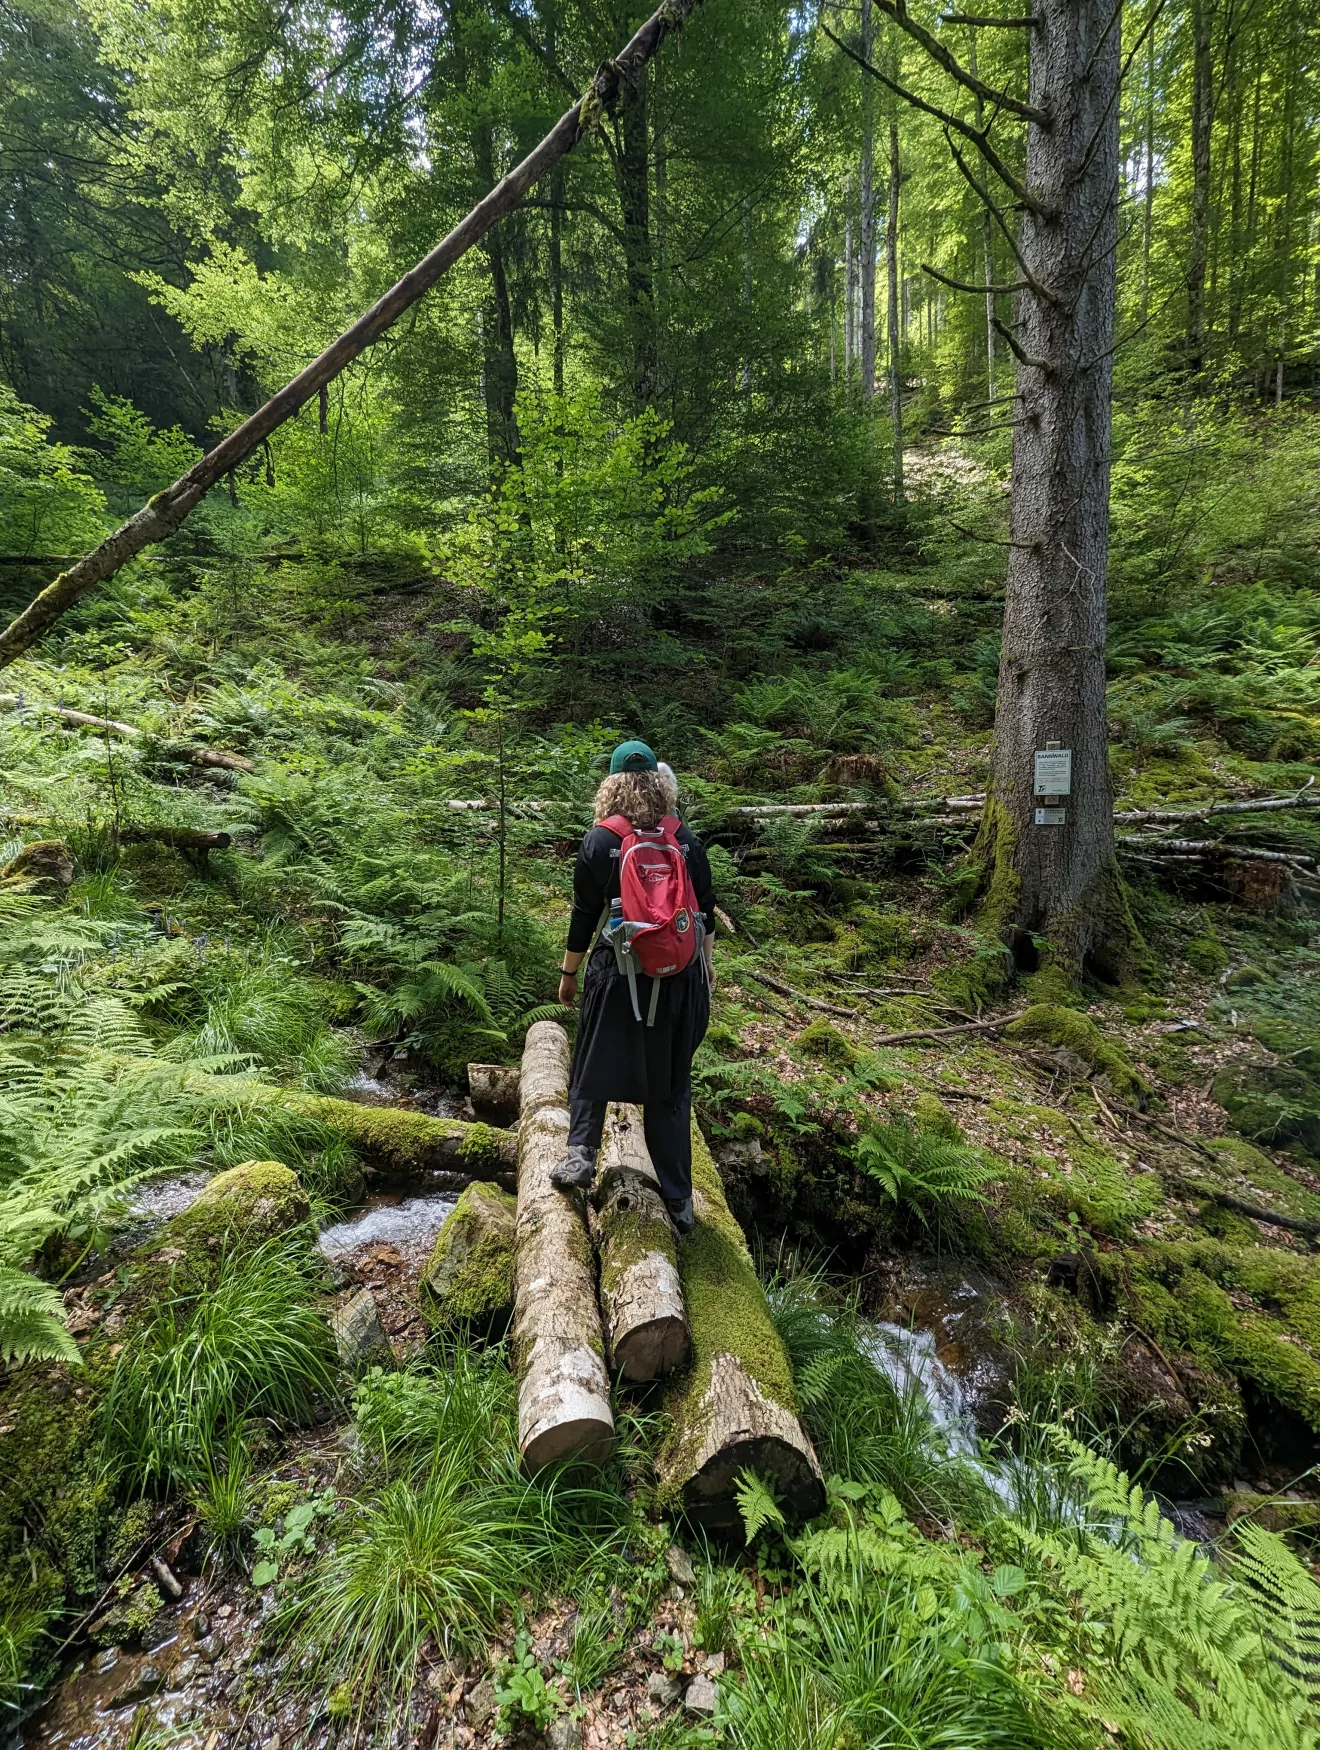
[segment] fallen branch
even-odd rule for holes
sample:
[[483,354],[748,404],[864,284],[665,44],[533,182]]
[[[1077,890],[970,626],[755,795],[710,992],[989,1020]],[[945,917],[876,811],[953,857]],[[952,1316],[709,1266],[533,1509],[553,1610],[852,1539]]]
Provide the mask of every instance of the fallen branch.
[[868,1042],[875,1048],[911,1042],[942,1039],[950,1036],[1002,1030],[1028,1013],[1025,1009],[998,1019],[953,1025],[934,1029],[918,1029],[877,1036]]
[[842,1018],[861,1019],[859,1011],[842,1007],[809,997],[750,967],[743,965],[728,969],[729,976],[736,978],[748,976],[763,984],[776,993],[805,1007]]
[[1166,1177],[1179,1189],[1210,1201],[1254,1220],[1313,1238],[1320,1237],[1320,1222],[1257,1206],[1203,1182],[1167,1172]]
[[[125,722],[39,701],[27,707],[33,711],[51,717],[67,727],[86,729],[124,739],[137,739],[144,733],[140,728]],[[191,747],[181,750],[183,758],[192,764],[251,773],[255,770],[254,762],[243,756],[204,747]],[[24,707],[25,703],[18,694],[0,694],[0,710],[14,710]]]
[[144,507],[73,566],[59,574],[0,635],[0,667],[10,664],[36,643],[60,616],[145,548],[172,536],[197,504],[381,336],[506,215],[519,205],[529,189],[598,125],[625,85],[635,88],[644,69],[666,37],[678,30],[699,6],[701,0],[664,0],[615,58],[602,61],[582,101],[574,103],[539,144],[480,201],[447,236],[323,352],[183,476],[150,499]]
[[1158,823],[1200,820],[1215,815],[1247,814],[1320,807],[1320,791],[1308,786],[1288,796],[1209,804],[1200,807],[1186,808],[1115,811],[1115,824],[1126,825],[1148,822]]
[[[203,851],[228,849],[232,842],[231,833],[222,829],[198,829],[166,825],[154,826],[129,824],[109,829],[120,843],[160,842],[185,851]],[[0,810],[0,820],[10,827],[33,828],[42,831],[58,831],[62,825],[61,821],[45,816]]]
[[1273,851],[1258,847],[1243,845],[1227,840],[1149,839],[1121,838],[1117,841],[1120,848],[1134,850],[1157,857],[1164,854],[1181,858],[1189,856],[1194,859],[1210,855],[1243,861],[1276,862],[1315,871],[1317,859],[1298,853]]

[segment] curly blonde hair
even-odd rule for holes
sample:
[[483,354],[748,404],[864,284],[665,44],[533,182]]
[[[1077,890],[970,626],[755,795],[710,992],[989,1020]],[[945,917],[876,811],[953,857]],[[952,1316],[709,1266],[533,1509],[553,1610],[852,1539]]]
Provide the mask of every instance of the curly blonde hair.
[[594,818],[597,824],[613,815],[624,815],[636,829],[645,829],[655,827],[662,817],[677,812],[677,786],[673,778],[659,771],[624,772],[606,776],[597,790],[594,805]]

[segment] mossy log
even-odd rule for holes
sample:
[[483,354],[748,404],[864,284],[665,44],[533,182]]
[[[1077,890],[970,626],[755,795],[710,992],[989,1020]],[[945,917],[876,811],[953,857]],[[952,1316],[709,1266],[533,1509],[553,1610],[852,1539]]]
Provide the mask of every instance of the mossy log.
[[555,1188],[548,1175],[567,1147],[569,1047],[563,1028],[546,1020],[528,1029],[523,1056],[516,1232],[514,1358],[519,1380],[519,1444],[525,1468],[533,1473],[553,1461],[569,1459],[602,1464],[612,1451],[614,1429],[596,1289],[594,1255],[580,1200]]
[[517,1165],[516,1139],[512,1132],[497,1130],[483,1124],[437,1118],[407,1109],[378,1106],[231,1077],[214,1077],[198,1072],[188,1077],[188,1086],[219,1104],[263,1110],[279,1109],[331,1130],[350,1142],[371,1165],[406,1178],[436,1172],[463,1174],[472,1179],[499,1179]]
[[659,1459],[661,1496],[697,1524],[713,1531],[734,1530],[741,1524],[735,1494],[739,1474],[747,1468],[769,1481],[786,1516],[799,1520],[812,1518],[824,1508],[825,1494],[816,1455],[799,1422],[790,1366],[740,1229],[728,1207],[716,1167],[695,1121],[693,1127],[694,1231],[679,1244],[679,1268],[693,1351],[690,1366],[675,1378],[664,1399],[674,1430]]
[[431,1257],[419,1281],[419,1303],[430,1329],[445,1332],[471,1331],[483,1336],[502,1336],[513,1314],[516,1201],[495,1186],[475,1182],[464,1191],[440,1231]]
[[676,1241],[645,1141],[641,1109],[631,1105],[614,1105],[609,1110],[600,1159],[596,1201],[597,1235],[601,1265],[601,1304],[610,1367],[620,1379],[635,1382],[651,1381],[682,1366],[688,1359],[691,1343],[678,1271]]

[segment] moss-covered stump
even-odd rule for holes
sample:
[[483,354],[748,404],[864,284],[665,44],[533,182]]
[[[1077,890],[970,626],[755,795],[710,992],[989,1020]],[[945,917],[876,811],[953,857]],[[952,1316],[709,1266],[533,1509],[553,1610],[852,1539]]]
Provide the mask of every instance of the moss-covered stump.
[[1117,1094],[1137,1099],[1149,1092],[1148,1085],[1128,1061],[1121,1050],[1105,1037],[1091,1019],[1075,1010],[1048,1003],[1035,1003],[1003,1031],[1003,1038],[1011,1043],[1045,1045],[1057,1051],[1070,1053]]
[[21,883],[30,885],[35,891],[61,898],[73,882],[76,871],[76,861],[69,847],[59,840],[42,840],[27,844],[0,869],[0,884]]
[[308,1219],[311,1207],[296,1173],[280,1162],[254,1160],[216,1175],[189,1208],[171,1218],[158,1235],[154,1250],[182,1248],[185,1253],[218,1254],[236,1242],[255,1245]]
[[485,1337],[501,1337],[513,1315],[517,1200],[494,1186],[477,1182],[466,1188],[441,1229],[431,1257],[419,1280],[419,1300],[423,1316],[431,1330],[448,1334],[464,1332]]
[[596,1299],[595,1260],[580,1198],[554,1188],[549,1172],[566,1151],[569,1123],[567,1105],[569,1049],[565,1031],[554,1022],[538,1022],[529,1029],[524,1047],[516,1231],[514,1360],[519,1379],[519,1443],[524,1465],[530,1473],[560,1459],[602,1464],[612,1451],[614,1429],[600,1317]]
[[610,1367],[620,1379],[632,1382],[653,1381],[686,1363],[691,1347],[678,1270],[676,1241],[646,1144],[641,1111],[635,1106],[610,1106],[600,1159],[596,1211],[601,1268],[601,1301]]
[[679,1270],[692,1338],[692,1360],[666,1392],[665,1405],[674,1429],[657,1463],[662,1501],[684,1512],[693,1522],[713,1531],[734,1531],[741,1524],[734,1490],[740,1473],[747,1468],[769,1481],[787,1517],[807,1520],[823,1510],[825,1494],[814,1450],[799,1425],[790,1365],[738,1224],[730,1213],[716,1167],[695,1121],[693,1127],[694,1231],[679,1243]]

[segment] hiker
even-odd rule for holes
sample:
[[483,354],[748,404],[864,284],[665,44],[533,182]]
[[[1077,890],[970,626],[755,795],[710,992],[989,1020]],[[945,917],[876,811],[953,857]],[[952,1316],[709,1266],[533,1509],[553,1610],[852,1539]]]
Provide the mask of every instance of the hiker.
[[559,1001],[569,1007],[576,1001],[578,970],[588,959],[570,1083],[570,1126],[567,1154],[550,1175],[562,1189],[591,1189],[609,1101],[642,1105],[646,1141],[675,1230],[686,1235],[693,1226],[691,1171],[691,1062],[709,1021],[715,905],[708,859],[700,840],[676,817],[677,783],[644,742],[628,741],[616,748],[594,801],[595,824],[579,847],[574,873],[574,900],[559,988]]

